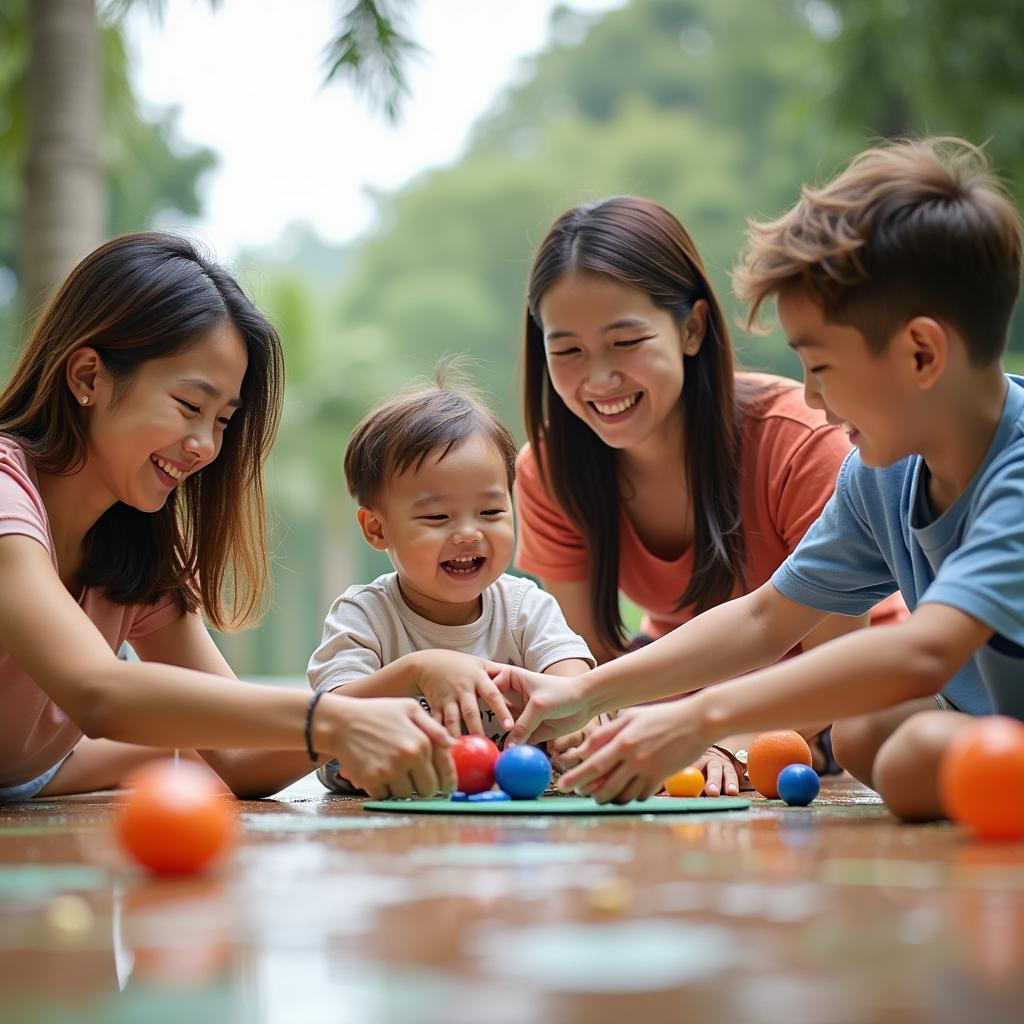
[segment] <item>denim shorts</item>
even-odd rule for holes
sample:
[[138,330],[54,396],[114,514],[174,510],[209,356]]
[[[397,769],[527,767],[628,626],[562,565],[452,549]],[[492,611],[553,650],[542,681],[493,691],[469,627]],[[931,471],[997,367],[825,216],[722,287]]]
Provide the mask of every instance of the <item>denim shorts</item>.
[[67,758],[62,758],[58,763],[34,779],[19,785],[8,787],[0,787],[0,804],[9,804],[29,801],[40,793],[56,774]]

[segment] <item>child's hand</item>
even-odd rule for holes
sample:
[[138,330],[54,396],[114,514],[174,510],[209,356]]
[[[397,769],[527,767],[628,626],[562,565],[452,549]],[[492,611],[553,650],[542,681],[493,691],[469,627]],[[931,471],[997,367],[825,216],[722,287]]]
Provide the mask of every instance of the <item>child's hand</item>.
[[330,706],[335,725],[328,750],[344,767],[344,775],[358,788],[365,790],[373,798],[431,796],[438,792],[449,793],[456,787],[456,775],[450,752],[451,738],[415,701],[404,698],[375,698],[370,700],[332,695],[330,705],[325,699],[320,706]]
[[580,729],[566,735],[557,737],[547,742],[547,749],[552,761],[552,765],[557,772],[564,773],[582,761],[576,750],[586,739],[593,732],[608,721],[609,717],[605,715],[598,715]]
[[459,737],[463,721],[471,734],[486,735],[480,712],[480,702],[493,711],[501,732],[506,732],[513,727],[513,717],[502,694],[490,676],[498,671],[499,666],[476,657],[452,651],[432,650],[416,653],[419,689],[429,706],[431,717],[445,727],[452,736]]
[[547,740],[581,730],[594,716],[581,695],[580,676],[564,676],[535,673],[520,667],[505,665],[494,677],[494,682],[510,701],[523,707],[514,727],[506,740],[507,746]]
[[707,749],[707,739],[695,733],[689,700],[632,708],[619,713],[613,721],[596,729],[575,752],[581,763],[559,779],[557,788],[592,796],[599,803],[610,802],[623,803],[647,798],[659,790],[664,780],[683,766],[697,762]]
[[716,747],[710,747],[692,764],[706,776],[704,791],[709,797],[716,797],[721,795],[732,796],[738,795],[743,781],[742,770],[738,768],[738,763],[725,752]]

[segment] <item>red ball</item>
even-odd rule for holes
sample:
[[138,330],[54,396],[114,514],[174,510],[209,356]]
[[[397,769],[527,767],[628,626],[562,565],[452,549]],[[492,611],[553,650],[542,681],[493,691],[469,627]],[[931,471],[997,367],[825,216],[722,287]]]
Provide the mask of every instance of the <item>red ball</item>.
[[129,793],[117,819],[117,830],[120,842],[136,861],[155,873],[162,875],[182,875],[196,872],[226,850],[234,838],[235,819],[222,782],[209,768],[192,761],[175,762],[169,759],[150,763],[133,774],[134,789]]
[[980,839],[1018,839],[1024,837],[1024,756],[1024,723],[1006,716],[985,716],[972,723],[955,737],[944,754],[940,769],[940,789],[946,814],[954,821],[965,826]]
[[497,746],[489,738],[477,735],[466,735],[456,740],[450,751],[456,768],[458,790],[470,794],[483,792],[492,788],[495,780],[494,769],[499,753]]

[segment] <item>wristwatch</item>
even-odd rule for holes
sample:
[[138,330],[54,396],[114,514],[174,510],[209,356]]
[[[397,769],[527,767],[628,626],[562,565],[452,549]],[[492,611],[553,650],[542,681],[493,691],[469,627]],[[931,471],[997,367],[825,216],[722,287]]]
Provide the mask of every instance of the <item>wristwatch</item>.
[[743,778],[747,776],[747,767],[748,753],[746,749],[738,750],[734,752],[718,744],[712,744],[712,748],[727,756],[734,764],[740,777]]

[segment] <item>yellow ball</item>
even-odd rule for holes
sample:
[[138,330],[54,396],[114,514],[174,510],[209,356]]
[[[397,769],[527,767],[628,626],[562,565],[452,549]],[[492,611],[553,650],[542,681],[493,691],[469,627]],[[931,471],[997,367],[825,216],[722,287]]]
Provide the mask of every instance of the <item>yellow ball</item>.
[[591,890],[588,895],[588,901],[593,910],[602,915],[613,916],[623,913],[628,908],[632,898],[632,887],[626,879],[614,877],[606,880]]
[[91,906],[82,897],[71,894],[61,894],[54,897],[46,908],[45,915],[46,922],[53,935],[61,942],[76,943],[85,939],[93,928],[95,916]]
[[703,792],[705,781],[703,774],[699,769],[692,767],[687,767],[676,773],[666,780],[664,787],[671,797],[698,797]]

